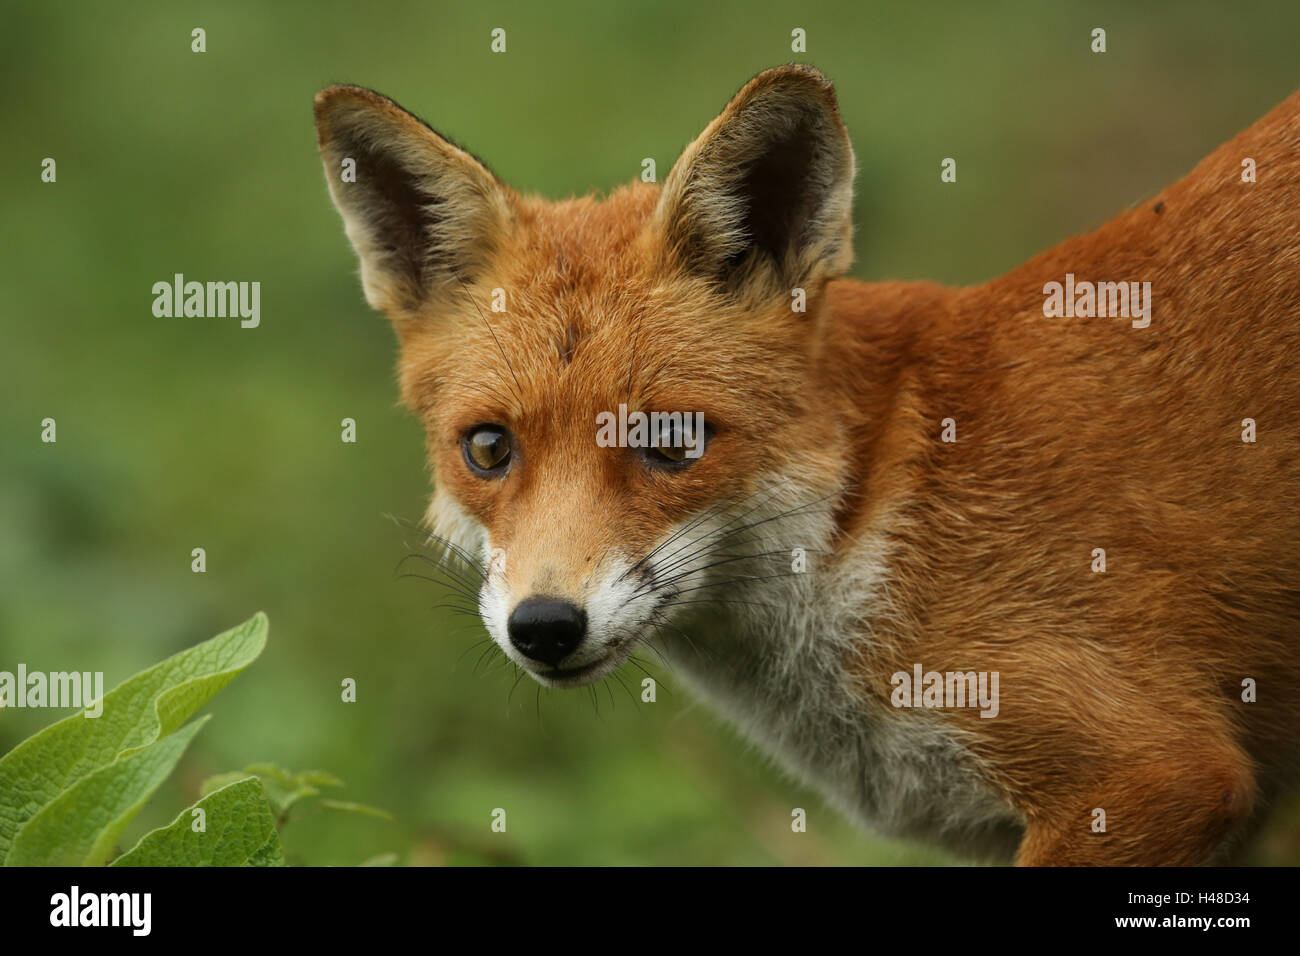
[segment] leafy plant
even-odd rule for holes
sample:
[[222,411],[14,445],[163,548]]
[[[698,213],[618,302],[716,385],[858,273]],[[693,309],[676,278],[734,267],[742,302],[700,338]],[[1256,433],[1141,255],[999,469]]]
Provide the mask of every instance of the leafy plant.
[[[87,718],[81,712],[55,723],[19,744],[0,761],[0,862],[8,866],[61,865],[99,866],[106,862],[122,832],[172,770],[207,717],[189,722],[195,713],[260,655],[266,643],[267,619],[261,612],[247,622],[141,672],[104,695],[101,717]],[[114,865],[284,865],[270,802],[258,778],[244,775],[207,795],[168,826],[149,833]]]
[[303,815],[299,808],[314,803],[312,810],[331,810],[358,814],[392,821],[392,816],[387,811],[363,804],[320,797],[322,788],[343,787],[343,782],[327,771],[311,770],[293,773],[272,764],[260,763],[251,765],[242,770],[218,775],[206,779],[200,787],[201,794],[206,795],[228,785],[232,782],[254,776],[261,781],[275,815],[277,825],[282,826]]
[[[122,832],[172,770],[208,717],[190,721],[195,712],[262,654],[269,622],[261,612],[247,622],[132,677],[104,696],[101,716],[87,719],[84,711],[53,724],[18,745],[0,761],[0,864],[11,866],[104,865]],[[279,832],[304,806],[392,819],[388,812],[365,805],[320,797],[323,789],[342,787],[342,781],[323,770],[292,772],[264,763],[208,778],[200,787],[200,801],[180,813],[171,824],[147,833],[134,847],[110,863],[114,866],[285,866]],[[394,865],[396,857],[387,853],[362,865]]]
[[[111,866],[284,866],[284,860],[272,811],[259,780],[249,777],[234,782],[208,795],[180,814],[172,824],[149,833],[132,849],[113,862]],[[194,825],[200,819],[220,821],[220,830],[196,835]],[[195,811],[203,811],[200,818]]]

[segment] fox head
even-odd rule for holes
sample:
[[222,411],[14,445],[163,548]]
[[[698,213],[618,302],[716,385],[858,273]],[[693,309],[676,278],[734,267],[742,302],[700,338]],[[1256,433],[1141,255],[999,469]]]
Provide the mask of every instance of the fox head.
[[847,467],[842,428],[824,413],[826,284],[850,265],[853,152],[829,81],[814,68],[788,65],[755,76],[683,153],[663,182],[626,185],[609,195],[552,202],[518,194],[481,162],[384,96],[357,86],[330,86],[314,98],[318,141],[329,189],[357,254],[366,301],[389,317],[399,339],[401,397],[425,427],[435,489],[427,519],[435,538],[476,568],[461,575],[491,636],[507,656],[549,687],[583,684],[610,674],[655,633],[682,623],[688,613],[745,609],[755,588],[799,576],[799,556],[816,552],[829,539],[832,510]]

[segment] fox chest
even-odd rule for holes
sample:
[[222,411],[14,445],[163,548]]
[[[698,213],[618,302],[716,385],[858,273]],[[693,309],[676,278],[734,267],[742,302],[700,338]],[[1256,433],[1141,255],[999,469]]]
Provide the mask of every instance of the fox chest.
[[786,770],[815,789],[842,813],[867,828],[891,836],[921,840],[961,854],[996,860],[1010,859],[1024,829],[1017,813],[989,784],[972,752],[943,723],[925,712],[895,710],[846,689],[838,657],[828,649],[805,648],[782,659],[774,653],[756,653],[764,639],[751,636],[711,646],[707,657],[688,645],[668,643],[676,674],[683,675],[694,691],[759,747],[779,760]]

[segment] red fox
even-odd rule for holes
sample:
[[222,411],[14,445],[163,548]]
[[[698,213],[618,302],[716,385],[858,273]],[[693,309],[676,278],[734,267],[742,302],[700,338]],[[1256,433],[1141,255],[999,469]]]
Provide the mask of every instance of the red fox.
[[400,394],[425,427],[435,487],[427,518],[433,536],[477,569],[463,579],[495,644],[544,686],[571,687],[601,680],[649,644],[701,696],[852,819],[889,834],[929,841],[970,857],[1028,864],[1211,864],[1233,859],[1274,798],[1296,780],[1300,710],[1300,93],[1218,150],[1161,195],[979,287],[850,281],[854,156],[831,83],[816,69],[791,64],[755,76],[683,153],[661,184],[636,182],[607,195],[553,202],[517,194],[474,157],[377,92],[333,85],[314,98],[318,140],[329,188],[358,257],[366,300],[390,318],[400,343]]

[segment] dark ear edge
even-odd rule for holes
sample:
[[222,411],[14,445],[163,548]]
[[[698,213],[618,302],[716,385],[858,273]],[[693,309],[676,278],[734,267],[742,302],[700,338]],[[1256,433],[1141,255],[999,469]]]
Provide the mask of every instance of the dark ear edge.
[[445,134],[437,130],[425,120],[383,94],[369,88],[353,84],[340,83],[327,86],[316,93],[313,99],[313,110],[316,122],[318,147],[323,149],[326,143],[331,117],[336,115],[340,101],[346,99],[365,104],[403,119],[413,121],[447,147],[470,158],[501,186],[507,188],[486,161]]
[[[486,261],[497,238],[513,217],[513,193],[478,159],[385,96],[363,87],[343,84],[322,89],[314,99],[317,139],[331,195],[343,218],[347,233],[361,261],[363,287],[372,306],[386,312],[410,311],[442,293],[446,285],[469,280]],[[347,158],[355,162],[355,181],[345,181],[341,166]]]
[[794,64],[761,72],[741,89],[703,133],[686,149],[666,179],[654,220],[677,263],[727,289],[767,294],[844,273],[851,262],[853,153],[830,80],[812,66]]

